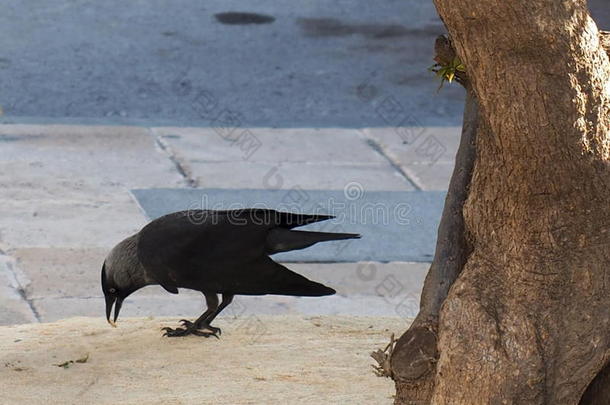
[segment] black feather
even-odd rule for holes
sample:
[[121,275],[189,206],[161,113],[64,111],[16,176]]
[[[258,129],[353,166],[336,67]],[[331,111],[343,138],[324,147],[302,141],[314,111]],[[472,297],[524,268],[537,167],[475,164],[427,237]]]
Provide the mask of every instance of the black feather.
[[182,287],[216,293],[239,294],[322,295],[331,294],[334,290],[309,280],[274,262],[268,255],[274,253],[308,247],[318,242],[360,237],[354,234],[291,231],[292,228],[332,218],[328,215],[314,215],[296,214],[260,209],[246,209],[230,211],[186,211],[170,214],[153,221],[141,230],[138,245],[138,256],[148,275],[171,293]]
[[319,242],[349,239],[357,239],[361,237],[359,234],[341,233],[318,232],[306,231],[295,231],[282,228],[275,228],[269,231],[267,238],[267,253],[270,254],[306,248]]

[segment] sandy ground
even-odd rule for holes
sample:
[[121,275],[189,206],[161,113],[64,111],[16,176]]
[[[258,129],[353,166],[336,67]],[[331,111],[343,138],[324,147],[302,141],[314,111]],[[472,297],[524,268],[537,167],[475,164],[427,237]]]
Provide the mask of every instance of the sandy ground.
[[[372,372],[370,352],[386,345],[392,332],[399,333],[406,328],[406,321],[397,318],[268,316],[253,316],[249,318],[223,318],[214,323],[224,331],[220,339],[195,337],[169,339],[161,336],[160,327],[175,326],[177,319],[132,318],[120,320],[118,329],[113,329],[100,318],[73,318],[53,323],[34,324],[0,327],[0,403],[5,404],[289,404],[391,404],[394,390],[392,380],[376,377]],[[64,367],[57,366],[68,361],[75,361]],[[75,362],[85,357],[87,362]]]

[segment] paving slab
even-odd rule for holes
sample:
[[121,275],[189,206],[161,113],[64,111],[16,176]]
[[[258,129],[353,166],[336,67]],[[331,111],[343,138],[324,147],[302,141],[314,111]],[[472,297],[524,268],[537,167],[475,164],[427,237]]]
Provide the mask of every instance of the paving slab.
[[195,178],[197,186],[203,188],[248,189],[256,188],[279,189],[297,188],[302,189],[335,190],[342,190],[352,184],[364,190],[377,191],[404,191],[415,190],[406,178],[386,164],[368,166],[356,165],[347,165],[292,163],[255,163],[243,162],[229,162],[207,163],[190,162],[185,164],[191,177]]
[[4,255],[0,255],[0,325],[7,325],[33,322],[37,322],[37,318],[29,304],[23,297],[21,292],[23,280],[15,271],[14,260],[8,256]]
[[236,188],[282,188],[288,184],[302,188],[341,189],[347,184],[357,181],[367,190],[413,190],[413,186],[387,159],[368,144],[359,130],[330,128],[319,129],[311,128],[254,128],[250,129],[234,128],[153,128],[153,132],[159,137],[186,172],[199,187]]
[[398,164],[441,162],[450,163],[454,161],[461,135],[461,127],[455,126],[447,127],[370,127],[362,129],[363,136],[374,141],[380,145],[386,153],[392,157]]
[[135,202],[131,198],[127,193],[112,203],[108,202],[82,201],[72,202],[45,200],[17,201],[0,199],[0,240],[4,249],[13,249],[27,247],[111,247],[120,240],[138,231],[146,223],[146,219]]
[[451,178],[454,168],[454,163],[449,163],[437,162],[431,165],[424,163],[405,164],[400,166],[403,171],[414,184],[424,191],[431,191],[448,190]]
[[[281,162],[363,165],[370,165],[387,163],[383,157],[375,153],[368,145],[358,129],[332,128],[235,128],[229,127],[201,128],[160,127],[151,129],[155,135],[163,137],[179,157],[196,162],[231,162],[242,161],[272,163],[276,164]],[[253,148],[249,149],[243,144],[247,137]]]
[[374,142],[387,156],[393,162],[397,165],[416,186],[423,190],[447,190],[450,178],[453,171],[455,158],[459,144],[461,133],[461,127],[427,127],[423,128],[409,127],[399,127],[395,128],[363,128],[363,135]]
[[158,147],[155,139],[147,128],[126,127],[50,125],[1,125],[0,131],[0,241],[5,248],[63,246],[111,246],[124,235],[137,231],[144,223],[144,217],[128,191],[131,187],[152,186],[185,186],[185,182],[165,152]]
[[[11,253],[17,268],[27,279],[26,291],[29,297],[35,299],[73,297],[81,298],[102,297],[99,281],[99,276],[102,263],[109,250],[105,248],[23,248],[15,250]],[[360,262],[356,263],[285,263],[289,268],[304,276],[331,286],[336,289],[338,294],[343,296],[360,295],[383,295],[383,285],[390,278],[396,279],[400,284],[396,286],[401,293],[415,294],[419,293],[429,266],[427,263],[391,262],[393,263]],[[161,287],[149,286],[138,292],[138,296],[164,296],[168,294]],[[194,291],[193,296],[200,298],[200,294]],[[190,290],[184,290],[180,293],[189,294]]]
[[[419,307],[420,295],[402,295],[393,299],[377,296],[355,294],[348,297],[342,296],[314,297],[254,296],[240,296],[220,315],[218,319],[239,320],[266,315],[335,315],[416,317]],[[131,317],[157,317],[170,316],[191,319],[196,319],[205,309],[205,302],[202,295],[196,292],[174,295],[147,295],[139,292],[125,300],[119,320]],[[105,303],[102,297],[90,298],[68,297],[44,297],[31,300],[38,314],[41,322],[51,322],[76,316],[105,317]],[[6,324],[16,324],[32,321],[25,320],[11,322]]]
[[206,208],[211,209],[225,209],[251,207],[263,207],[295,212],[312,213],[330,213],[338,217],[334,220],[308,226],[304,229],[362,233],[363,239],[332,242],[321,244],[312,249],[277,254],[278,261],[305,261],[340,262],[377,261],[381,262],[400,261],[429,262],[433,256],[437,230],[444,202],[445,193],[440,191],[420,192],[367,192],[356,186],[342,191],[324,190],[260,190],[192,189],[141,189],[132,191],[150,220],[175,211]]
[[12,197],[13,188],[22,193],[24,188],[28,188],[32,191],[28,198],[60,198],[66,191],[70,193],[83,192],[82,198],[104,199],[106,194],[122,193],[125,187],[152,186],[184,186],[184,182],[165,152],[159,149],[148,128],[132,127],[51,125],[47,126],[25,125],[0,125],[0,164],[4,197]]
[[[216,324],[224,330],[220,339],[193,337],[170,339],[161,337],[160,327],[177,324],[178,319],[126,319],[115,329],[106,324],[102,318],[77,318],[49,324],[24,325],[0,328],[0,391],[6,404],[39,404],[60,403],[113,404],[143,404],[159,405],[164,404],[196,405],[225,403],[234,405],[323,403],[328,404],[390,404],[395,390],[391,379],[377,377],[372,373],[370,352],[386,346],[392,333],[399,334],[406,329],[410,321],[396,317],[356,317],[262,316],[257,319],[248,318],[242,323],[221,319]],[[70,360],[74,361],[63,368],[56,366]],[[73,362],[86,357],[86,362]]]
[[[392,316],[399,312],[405,316],[416,316],[420,293],[429,263],[388,263],[362,262],[358,263],[286,263],[287,267],[309,278],[331,286],[338,291],[335,297],[309,298],[274,296],[248,297],[237,297],[225,315],[230,317],[251,314],[339,314]],[[99,282],[100,266],[108,250],[98,248],[82,249],[60,248],[26,248],[13,251],[14,263],[12,268],[21,274],[24,292],[33,304],[42,321],[47,322],[74,316],[103,316],[104,301]],[[205,304],[201,293],[185,289],[181,290],[179,295],[171,295],[158,286],[148,286],[131,295],[126,301],[123,311],[125,316],[196,316]],[[29,320],[8,316],[15,323],[21,323]]]
[[344,263],[287,263],[286,266],[300,274],[333,287],[337,290],[337,294],[341,296],[363,295],[378,296],[390,298],[400,295],[410,295],[419,294],[429,267],[431,263],[397,262],[383,263],[366,261],[368,262]]
[[105,248],[21,248],[11,252],[21,272],[28,276],[29,283],[26,290],[29,297],[33,299],[68,297],[78,297],[82,298],[102,296],[99,277],[103,261],[109,249]]

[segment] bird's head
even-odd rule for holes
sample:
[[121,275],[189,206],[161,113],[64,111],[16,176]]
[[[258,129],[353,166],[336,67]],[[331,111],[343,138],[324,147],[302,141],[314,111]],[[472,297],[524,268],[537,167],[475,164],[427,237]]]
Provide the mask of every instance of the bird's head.
[[[116,323],[123,301],[126,296],[122,290],[117,284],[111,276],[109,278],[106,268],[106,264],[105,261],[102,267],[101,278],[102,289],[105,297],[106,311],[106,316],[108,323],[114,327],[116,327]],[[111,313],[114,305],[114,316],[111,320]]]
[[[110,253],[104,262],[101,273],[101,284],[105,299],[106,309],[106,317],[109,324],[116,328],[116,322],[124,300],[128,296],[137,290],[147,285],[145,272],[137,257],[137,246],[135,237],[130,237],[118,244]],[[111,313],[114,305],[114,315],[111,319]]]

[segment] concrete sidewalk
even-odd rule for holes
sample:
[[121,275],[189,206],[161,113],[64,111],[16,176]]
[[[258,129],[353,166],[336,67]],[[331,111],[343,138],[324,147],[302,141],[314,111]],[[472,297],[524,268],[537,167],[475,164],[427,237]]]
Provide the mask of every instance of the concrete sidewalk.
[[390,404],[395,390],[393,380],[376,377],[373,372],[370,352],[386,346],[392,333],[398,335],[408,326],[409,320],[393,317],[379,317],[261,316],[260,319],[220,319],[216,324],[224,330],[220,339],[192,336],[179,339],[161,338],[160,327],[177,324],[178,319],[124,319],[116,329],[109,327],[102,318],[73,318],[52,323],[0,327],[0,389],[3,404],[47,405],[54,404],[203,405],[221,404],[240,405],[276,404]]
[[[139,230],[149,220],[130,191],[134,189],[169,188],[203,188],[287,190],[300,189],[355,191],[409,191],[422,193],[446,189],[458,140],[459,128],[434,128],[304,129],[158,128],[104,126],[28,125],[2,125],[0,131],[0,324],[48,321],[76,315],[103,316],[103,302],[99,284],[100,266],[107,252],[117,242]],[[428,264],[401,262],[357,262],[353,263],[290,263],[290,267],[303,274],[332,285],[340,292],[336,296],[317,299],[281,297],[240,297],[226,316],[240,315],[246,312],[273,314],[333,314],[413,316],[417,309],[419,293]],[[201,294],[190,292],[173,296],[151,287],[133,295],[124,306],[125,316],[196,316],[202,305]]]

